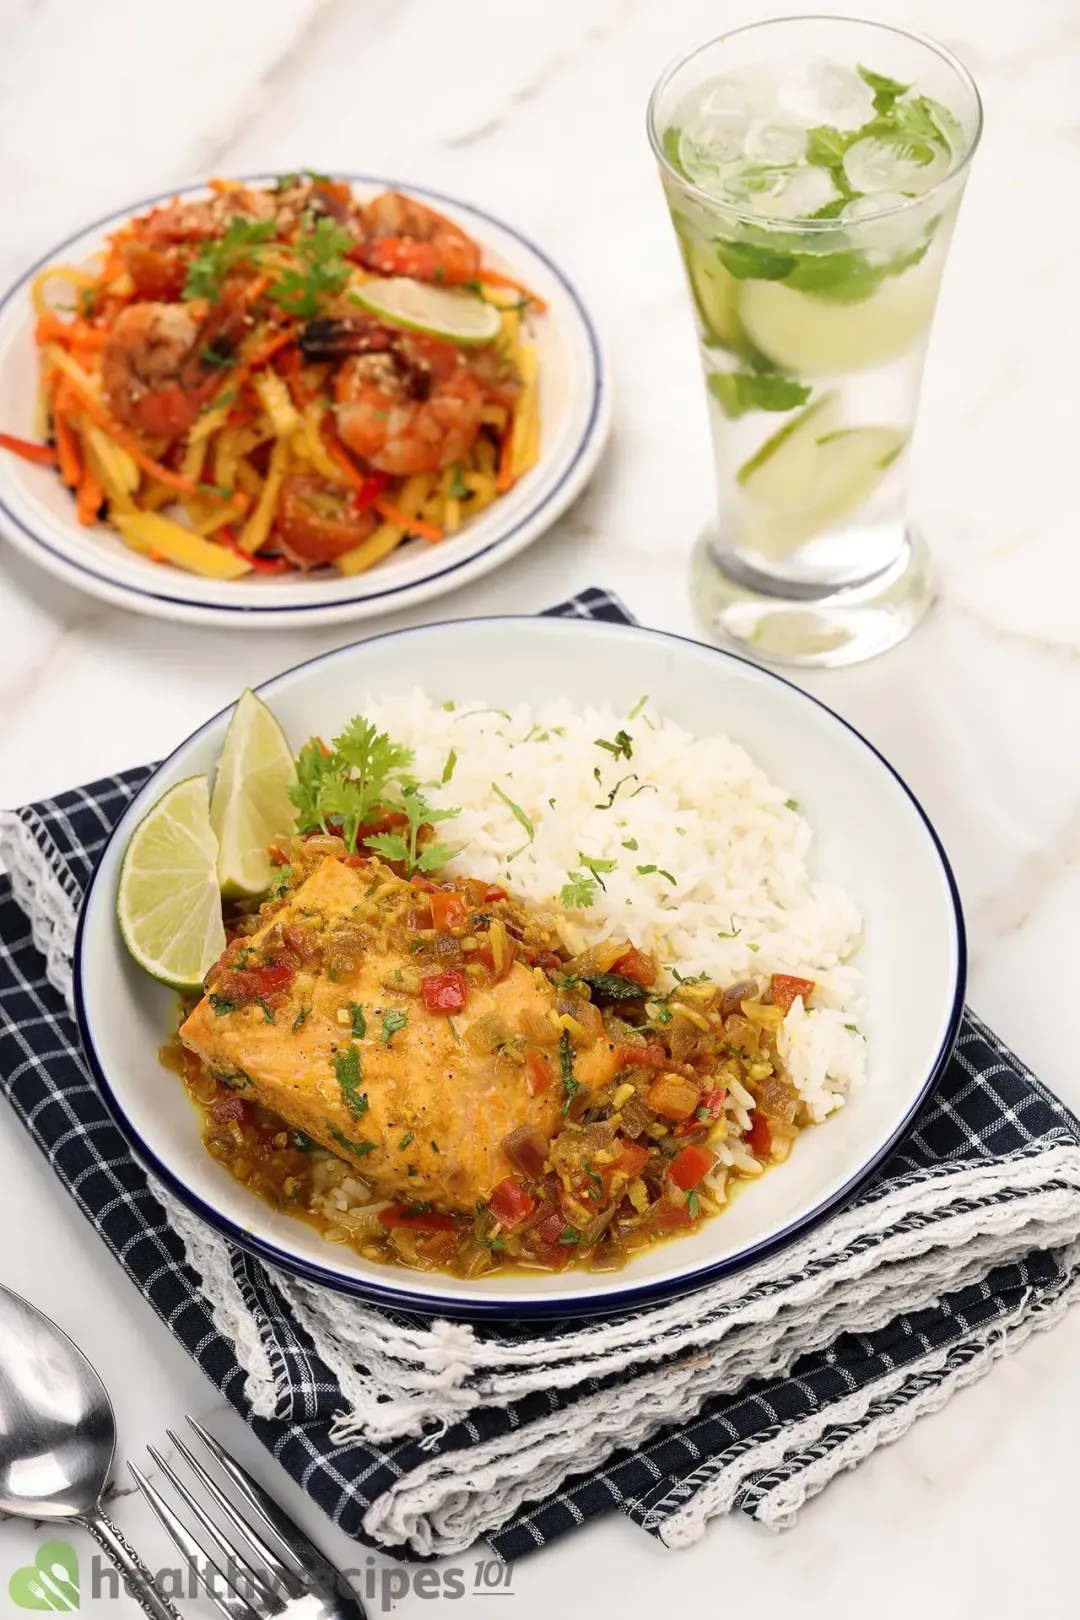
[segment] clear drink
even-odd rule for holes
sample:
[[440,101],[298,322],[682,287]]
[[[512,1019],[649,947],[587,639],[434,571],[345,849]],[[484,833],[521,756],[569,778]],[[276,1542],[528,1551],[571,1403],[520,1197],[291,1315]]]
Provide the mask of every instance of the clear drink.
[[969,161],[981,126],[977,91],[960,65],[929,43],[875,24],[809,17],[755,25],[707,44],[670,70],[653,93],[650,129],[693,300],[714,448],[717,490],[717,520],[697,548],[694,584],[698,605],[715,629],[767,657],[794,663],[843,663],[869,656],[907,635],[930,602],[932,590],[925,549],[907,521],[908,457],[928,336]]

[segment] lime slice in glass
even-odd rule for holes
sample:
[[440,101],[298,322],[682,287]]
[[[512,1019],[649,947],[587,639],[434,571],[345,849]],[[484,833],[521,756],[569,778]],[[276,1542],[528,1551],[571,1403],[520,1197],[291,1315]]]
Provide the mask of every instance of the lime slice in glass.
[[132,834],[122,863],[117,900],[118,923],[126,946],[138,964],[159,981],[183,991],[199,991],[205,974],[225,949],[226,942],[217,874],[217,842],[210,823],[208,778],[198,774],[175,785],[153,807]]
[[[783,447],[742,484],[751,497],[739,517],[739,543],[773,559],[788,556],[810,540],[851,517],[868,500],[905,447],[907,435],[898,429],[876,426],[850,428],[816,435],[812,424],[803,424],[802,432],[792,432]],[[805,498],[795,502],[793,485],[781,481],[784,450],[801,449],[802,458],[794,470]]]
[[688,237],[682,237],[682,248],[688,276],[707,342],[715,342],[730,348],[737,347],[739,330],[736,314],[736,282],[716,256]]
[[266,705],[251,691],[246,689],[236,704],[220,756],[210,807],[210,821],[218,842],[218,872],[222,893],[229,898],[264,894],[270,886],[275,870],[267,854],[270,843],[288,836],[297,816],[287,792],[295,774],[292,754],[280,725]]
[[853,302],[837,301],[787,287],[781,281],[743,280],[739,286],[738,318],[753,343],[786,372],[802,378],[845,374],[870,369],[901,357],[927,332],[934,312],[942,261],[938,256],[884,280],[869,297]]
[[362,283],[350,289],[350,299],[374,314],[396,325],[450,341],[461,346],[480,346],[492,342],[501,330],[500,310],[471,293],[428,284],[406,278],[391,278]]
[[818,440],[835,429],[839,420],[839,396],[832,391],[813,401],[777,429],[739,469],[735,478],[746,494],[775,508],[801,507],[814,498],[819,474]]

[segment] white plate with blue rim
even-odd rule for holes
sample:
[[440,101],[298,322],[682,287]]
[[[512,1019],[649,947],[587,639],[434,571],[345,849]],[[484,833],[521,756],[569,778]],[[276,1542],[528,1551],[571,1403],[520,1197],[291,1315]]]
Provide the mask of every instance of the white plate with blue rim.
[[[269,629],[364,619],[429,600],[478,578],[540,538],[580,494],[602,455],[612,420],[609,371],[594,323],[570,279],[542,250],[514,228],[475,207],[420,186],[366,176],[344,175],[361,199],[392,186],[427,202],[455,221],[481,245],[486,264],[531,286],[547,304],[547,312],[534,322],[540,376],[541,442],[538,463],[508,493],[440,544],[410,539],[368,572],[346,579],[328,568],[285,578],[263,575],[236,581],[210,581],[136,554],[105,524],[86,529],[76,522],[73,497],[52,471],[0,453],[0,530],[14,548],[54,576],[91,595],[137,612],[184,622]],[[0,298],[0,432],[31,437],[38,367],[30,286],[38,272],[52,263],[82,264],[103,248],[107,237],[133,216],[177,194],[172,192],[138,200],[55,246]],[[184,199],[206,196],[203,186],[179,192]],[[252,183],[273,181],[273,175],[246,176]]]
[[923,1108],[951,1053],[961,1018],[965,977],[964,925],[955,883],[935,831],[905,783],[863,738],[828,709],[778,676],[719,650],[654,631],[584,620],[492,617],[387,633],[325,654],[278,675],[259,689],[296,748],[312,735],[333,736],[372,697],[424,690],[440,701],[540,704],[558,696],[621,708],[647,681],[652,709],[696,735],[723,731],[743,744],[772,779],[796,797],[814,831],[814,873],[845,888],[862,911],[865,935],[856,961],[864,976],[868,1078],[836,1115],[800,1135],[787,1161],[742,1188],[725,1211],[693,1231],[635,1255],[620,1271],[517,1272],[470,1279],[373,1263],[264,1203],[214,1161],[202,1145],[198,1119],[177,1077],[159,1066],[157,1051],[176,1020],[174,997],[139,970],[124,948],[116,922],[117,887],[127,839],[152,804],[173,784],[216,765],[231,710],[208,721],[164,761],[126,811],[102,857],[82,909],[75,955],[75,1001],[84,1047],[97,1083],[138,1159],[195,1214],[241,1248],[328,1288],[394,1308],[477,1319],[570,1316],[623,1310],[693,1290],[792,1244],[862,1189]]

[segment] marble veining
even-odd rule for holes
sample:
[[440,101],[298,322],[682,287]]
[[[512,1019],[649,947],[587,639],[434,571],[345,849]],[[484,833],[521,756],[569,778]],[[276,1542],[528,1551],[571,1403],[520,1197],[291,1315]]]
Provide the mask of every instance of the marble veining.
[[[205,173],[312,166],[392,175],[451,191],[502,214],[558,256],[589,301],[610,345],[618,390],[613,444],[590,489],[550,535],[498,573],[437,603],[378,622],[377,629],[437,616],[534,610],[592,582],[613,585],[643,622],[692,635],[684,562],[710,504],[709,452],[687,302],[644,132],[644,101],[662,66],[694,40],[769,13],[763,0],[522,0],[189,0],[181,8],[119,0],[0,0],[0,283],[92,218]],[[985,97],[987,124],[956,235],[933,336],[914,460],[915,509],[937,557],[942,599],[915,639],[877,662],[802,682],[868,735],[905,775],[938,827],[955,867],[969,917],[972,1003],[1074,1107],[1080,1107],[1080,1075],[1054,1014],[1069,998],[1080,890],[1080,549],[1076,542],[1075,278],[1080,256],[1080,26],[1075,0],[860,0],[862,14],[937,35],[970,65]],[[607,1614],[613,1572],[638,1613],[667,1612],[722,1602],[814,1620],[906,1616],[917,1606],[942,1620],[1072,1614],[1065,1578],[1072,1542],[1080,1316],[1075,1315],[813,1503],[794,1533],[773,1539],[743,1523],[719,1523],[690,1551],[672,1555],[615,1516],[520,1566],[513,1585],[517,1619]],[[12,803],[161,755],[245,685],[348,637],[342,628],[243,638],[136,619],[47,580],[0,543],[0,802]],[[100,1367],[118,1407],[121,1466],[192,1410],[268,1475],[272,1466],[122,1276],[7,1114],[0,1116],[0,1222],[21,1241],[6,1246],[3,1277],[64,1323]],[[120,1466],[117,1517],[151,1562],[166,1562],[166,1546]],[[344,1564],[365,1563],[280,1474],[274,1485]],[[0,1527],[0,1588],[38,1543],[30,1527]],[[432,1606],[413,1593],[394,1612],[422,1616]],[[82,1610],[97,1620],[122,1608],[86,1598]]]

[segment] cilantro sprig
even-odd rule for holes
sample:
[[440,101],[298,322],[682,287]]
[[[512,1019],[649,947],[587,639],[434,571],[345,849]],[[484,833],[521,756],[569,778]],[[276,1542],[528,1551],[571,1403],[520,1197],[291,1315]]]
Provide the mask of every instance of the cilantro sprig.
[[228,273],[242,264],[257,259],[259,247],[274,237],[276,226],[274,220],[254,221],[235,215],[221,237],[205,244],[189,265],[183,289],[183,297],[188,300],[206,299],[212,303],[217,302]]
[[354,237],[328,216],[316,217],[309,211],[303,217],[301,231],[292,249],[299,262],[297,267],[285,270],[267,289],[267,296],[288,314],[302,320],[318,314],[323,297],[341,290],[351,273],[347,255],[355,246]]
[[437,842],[418,848],[418,837],[421,827],[450,819],[460,813],[457,807],[438,810],[431,806],[417,785],[410,785],[402,789],[399,807],[407,817],[407,833],[383,833],[372,836],[366,841],[367,847],[387,860],[405,863],[407,877],[417,872],[425,873],[442,868],[455,852],[450,846]]

